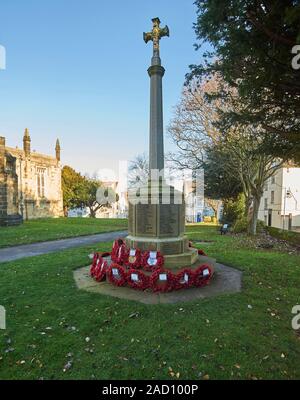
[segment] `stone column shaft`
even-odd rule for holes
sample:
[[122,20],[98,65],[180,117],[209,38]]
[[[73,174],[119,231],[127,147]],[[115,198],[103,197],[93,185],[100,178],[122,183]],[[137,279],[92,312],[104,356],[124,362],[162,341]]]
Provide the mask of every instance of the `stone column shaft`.
[[149,164],[150,174],[152,169],[159,170],[164,170],[164,149],[163,126],[163,106],[162,83],[162,77],[164,76],[165,70],[162,66],[158,65],[152,65],[148,70],[149,75],[151,80],[150,85],[150,137],[149,160]]

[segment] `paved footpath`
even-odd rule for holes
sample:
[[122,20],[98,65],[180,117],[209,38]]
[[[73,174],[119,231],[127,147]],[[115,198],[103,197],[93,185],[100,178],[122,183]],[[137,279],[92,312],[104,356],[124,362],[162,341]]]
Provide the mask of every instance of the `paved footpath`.
[[116,231],[114,232],[102,233],[98,234],[73,238],[52,241],[37,243],[16,246],[0,249],[0,262],[6,262],[28,257],[36,256],[64,250],[76,247],[81,247],[87,245],[95,244],[101,242],[108,242],[127,235],[127,231]]

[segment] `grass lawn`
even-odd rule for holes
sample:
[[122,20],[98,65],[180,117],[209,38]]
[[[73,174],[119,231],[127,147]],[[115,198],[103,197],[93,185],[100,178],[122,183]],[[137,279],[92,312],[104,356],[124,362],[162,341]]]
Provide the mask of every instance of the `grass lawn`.
[[[229,236],[219,236],[215,227],[191,226],[187,228],[190,237],[195,240],[213,240],[210,244],[200,246],[219,261],[243,270],[243,291],[237,294],[227,295],[176,305],[146,305],[77,290],[72,275],[73,270],[87,264],[87,254],[93,249],[87,247],[13,262],[0,265],[1,275],[0,302],[7,309],[7,331],[0,331],[0,379],[7,379],[126,379],[152,378],[165,379],[218,379],[300,379],[300,337],[291,327],[292,307],[300,302],[300,256],[251,248],[248,242]],[[109,250],[111,243],[101,245],[98,249]],[[68,368],[62,371],[69,360]]]
[[60,239],[71,237],[87,235],[118,230],[127,229],[127,219],[109,219],[77,218],[59,218],[57,219],[42,219],[25,221],[23,225],[16,227],[0,227],[0,248],[17,245]]

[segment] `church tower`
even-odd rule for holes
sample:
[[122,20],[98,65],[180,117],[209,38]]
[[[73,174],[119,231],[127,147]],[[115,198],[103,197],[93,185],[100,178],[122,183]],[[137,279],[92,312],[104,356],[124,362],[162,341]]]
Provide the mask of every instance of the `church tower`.
[[61,159],[61,149],[59,139],[57,139],[55,148],[56,154],[56,158],[59,163]]
[[28,129],[26,127],[23,139],[23,149],[25,153],[25,155],[27,158],[30,154],[31,148],[31,140]]
[[4,172],[5,168],[5,138],[0,136],[0,174]]

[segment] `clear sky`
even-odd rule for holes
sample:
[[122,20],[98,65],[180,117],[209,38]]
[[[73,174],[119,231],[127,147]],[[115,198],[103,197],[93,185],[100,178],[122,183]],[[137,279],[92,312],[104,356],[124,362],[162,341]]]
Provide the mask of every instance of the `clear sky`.
[[117,168],[118,160],[131,159],[137,154],[148,150],[149,102],[149,78],[147,72],[152,52],[152,43],[145,44],[141,34],[152,29],[151,18],[159,16],[163,25],[168,24],[171,38],[163,38],[161,42],[162,63],[166,70],[164,81],[164,105],[165,127],[169,123],[173,108],[179,99],[185,75],[188,71],[188,65],[199,61],[201,54],[194,50],[195,34],[192,27],[196,19],[196,9],[192,0],[117,0],[113,1],[91,0],[1,0],[0,11],[0,44],[6,47],[7,59],[7,70],[0,70],[0,135],[5,136],[9,146],[22,146],[22,137],[25,127],[29,128],[32,140],[32,148],[39,152],[54,153],[56,137],[60,138],[62,149],[62,162],[82,172],[92,173],[101,168]]

